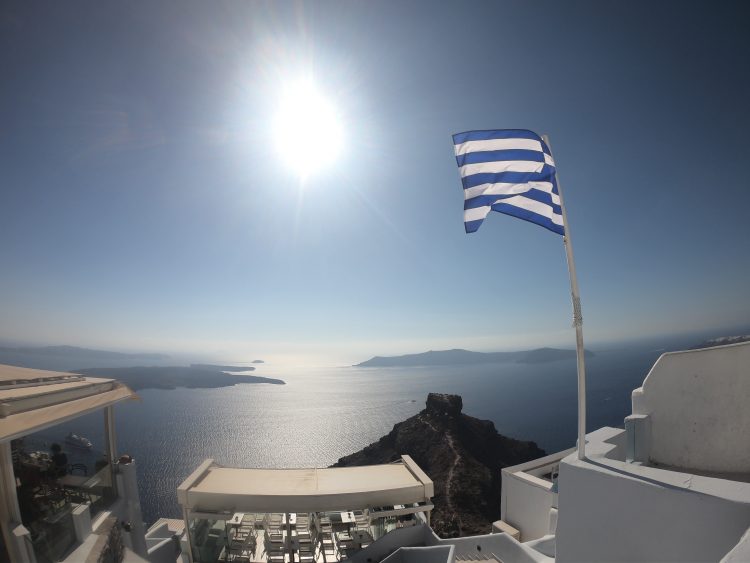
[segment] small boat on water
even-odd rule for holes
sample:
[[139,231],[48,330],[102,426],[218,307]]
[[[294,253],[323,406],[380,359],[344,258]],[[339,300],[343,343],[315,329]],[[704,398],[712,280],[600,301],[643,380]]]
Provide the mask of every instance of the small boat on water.
[[70,446],[79,448],[84,449],[91,449],[92,445],[91,441],[84,437],[75,434],[71,432],[67,435],[65,439],[65,443]]

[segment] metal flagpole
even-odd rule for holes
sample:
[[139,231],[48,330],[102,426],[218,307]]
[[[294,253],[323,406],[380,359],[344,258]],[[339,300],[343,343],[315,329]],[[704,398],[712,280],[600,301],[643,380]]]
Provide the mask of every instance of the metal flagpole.
[[[570,280],[572,302],[573,308],[573,322],[576,332],[576,343],[578,386],[578,459],[585,459],[586,409],[586,384],[584,351],[582,327],[583,322],[577,277],[569,228],[559,177],[557,173],[557,166],[555,166],[555,174],[565,233],[563,237]],[[547,135],[541,136],[552,154],[550,142]]]

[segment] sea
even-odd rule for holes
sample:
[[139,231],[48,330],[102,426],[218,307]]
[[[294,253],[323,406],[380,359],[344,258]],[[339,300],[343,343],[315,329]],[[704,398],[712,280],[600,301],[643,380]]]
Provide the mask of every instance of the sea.
[[[535,364],[503,363],[481,365],[397,368],[311,367],[282,368],[261,363],[253,374],[281,378],[287,385],[247,384],[210,389],[139,390],[138,399],[120,403],[115,407],[118,452],[131,454],[136,460],[143,518],[148,525],[160,517],[181,517],[176,496],[177,486],[207,457],[225,466],[266,468],[325,467],[379,439],[390,431],[393,425],[420,412],[430,391],[462,395],[464,414],[493,421],[498,431],[509,437],[534,441],[550,454],[576,445],[577,383],[575,359]],[[650,368],[665,348],[644,347],[598,350],[587,361],[588,431],[604,426],[621,427],[630,410],[630,392],[641,385]],[[94,457],[100,457],[104,446],[102,412],[73,420],[27,438],[26,448],[47,449],[52,442],[62,442],[69,431],[87,437],[95,444],[90,453],[66,448],[71,462],[92,463]]]

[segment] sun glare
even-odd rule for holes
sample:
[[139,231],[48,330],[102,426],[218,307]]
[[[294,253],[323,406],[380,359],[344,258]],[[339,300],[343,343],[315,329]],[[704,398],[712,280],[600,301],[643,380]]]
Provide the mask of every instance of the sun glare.
[[287,88],[283,95],[274,123],[276,148],[283,161],[297,174],[303,178],[330,165],[337,159],[342,147],[342,129],[339,116],[334,105],[321,94],[310,81],[297,83]]

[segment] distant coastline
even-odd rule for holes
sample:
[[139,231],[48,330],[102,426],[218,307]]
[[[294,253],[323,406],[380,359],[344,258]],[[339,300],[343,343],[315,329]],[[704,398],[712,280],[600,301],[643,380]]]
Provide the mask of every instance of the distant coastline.
[[[90,376],[116,379],[124,383],[134,390],[146,389],[213,388],[232,386],[240,384],[262,384],[284,385],[285,381],[274,378],[249,375],[243,372],[256,371],[256,367],[208,364],[192,364],[188,367],[168,365],[173,362],[168,355],[157,353],[126,353],[91,349],[65,345],[60,346],[26,347],[0,347],[0,364],[5,364],[31,368],[58,371],[66,371]],[[254,360],[254,364],[262,364],[264,360]]]
[[230,386],[241,384],[264,384],[284,385],[285,381],[280,379],[240,374],[228,374],[221,370],[210,368],[171,366],[159,367],[95,368],[72,370],[76,373],[88,376],[116,379],[127,385],[133,390],[146,389],[175,389],[180,387],[193,389],[198,388],[214,388]]
[[234,366],[226,365],[204,364],[190,364],[190,367],[194,369],[204,369],[224,371],[233,372],[240,372],[253,371],[257,368],[249,366]]
[[[405,367],[428,366],[464,365],[477,364],[514,362],[516,363],[543,363],[567,359],[574,359],[576,355],[576,350],[549,348],[541,348],[532,350],[509,352],[495,352],[487,353],[458,349],[436,351],[387,357],[383,356],[376,356],[352,367]],[[591,351],[585,349],[585,357],[591,357],[595,354]]]
[[742,343],[745,342],[750,341],[750,334],[746,335],[727,336],[710,339],[689,348],[693,350],[725,345]]

